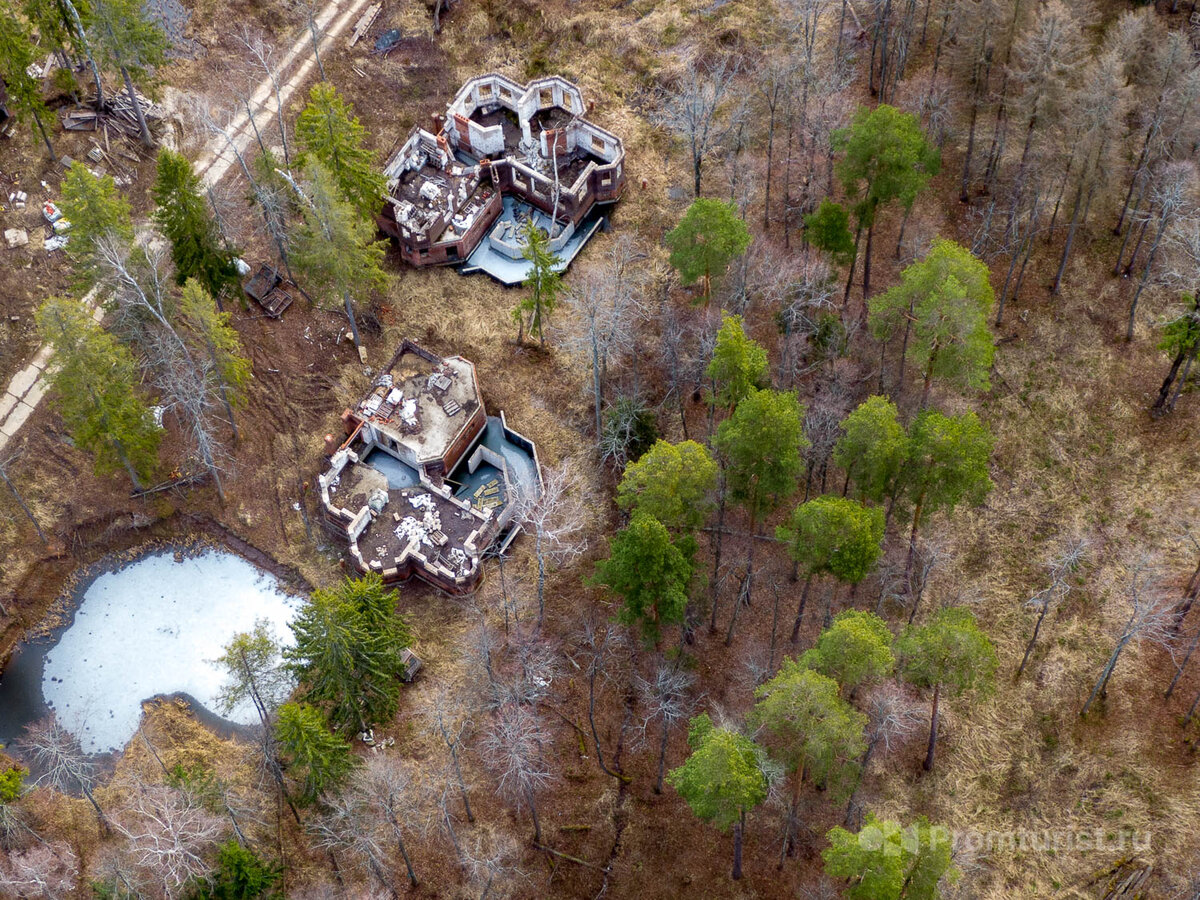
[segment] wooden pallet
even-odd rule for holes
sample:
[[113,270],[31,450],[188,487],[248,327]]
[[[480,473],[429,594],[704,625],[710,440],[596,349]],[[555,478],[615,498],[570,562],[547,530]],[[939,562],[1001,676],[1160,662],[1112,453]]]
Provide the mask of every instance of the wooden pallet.
[[356,24],[348,43],[348,47],[353,47],[365,34],[370,28],[381,11],[382,3],[374,3],[365,11]]

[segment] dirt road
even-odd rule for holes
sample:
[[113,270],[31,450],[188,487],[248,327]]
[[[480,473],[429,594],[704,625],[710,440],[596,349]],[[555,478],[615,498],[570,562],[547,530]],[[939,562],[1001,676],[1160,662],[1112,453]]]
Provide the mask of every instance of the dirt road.
[[[30,417],[45,395],[44,373],[52,358],[51,347],[42,345],[29,364],[14,376],[0,398],[0,453]],[[279,92],[282,103],[286,105],[296,90],[305,83],[316,64],[312,41],[306,28],[278,63],[276,76],[282,80]],[[370,0],[331,0],[319,14],[316,20],[323,50],[332,49],[333,43],[359,16]],[[237,161],[225,136],[216,134],[193,165],[207,187],[220,182]],[[276,120],[275,97],[270,78],[264,77],[252,96],[255,122],[261,131],[268,132]],[[255,134],[249,117],[244,111],[232,121],[227,131],[239,152],[245,152]],[[95,306],[98,291],[94,288],[81,301],[89,310]]]

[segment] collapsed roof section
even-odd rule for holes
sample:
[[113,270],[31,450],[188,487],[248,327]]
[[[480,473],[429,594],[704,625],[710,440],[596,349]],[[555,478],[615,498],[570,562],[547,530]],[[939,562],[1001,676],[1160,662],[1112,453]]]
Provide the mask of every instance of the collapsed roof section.
[[584,101],[578,87],[558,76],[539,79],[524,86],[494,72],[468,81],[448,107],[446,117],[435,116],[434,133],[417,127],[386,165],[387,201],[377,220],[381,229],[396,240],[403,259],[414,266],[471,263],[466,270],[483,269],[506,283],[526,269],[519,229],[529,220],[544,231],[565,266],[600,223],[597,208],[617,201],[625,185],[622,140],[586,119]]
[[508,427],[503,415],[487,417],[473,364],[460,356],[441,358],[406,340],[357,406],[342,413],[346,438],[340,445],[328,435],[329,466],[318,478],[324,520],[329,528],[347,542],[349,555],[359,572],[378,572],[388,584],[415,576],[451,594],[473,591],[482,576],[481,559],[488,548],[511,541],[520,505],[541,494],[540,471],[534,444]]

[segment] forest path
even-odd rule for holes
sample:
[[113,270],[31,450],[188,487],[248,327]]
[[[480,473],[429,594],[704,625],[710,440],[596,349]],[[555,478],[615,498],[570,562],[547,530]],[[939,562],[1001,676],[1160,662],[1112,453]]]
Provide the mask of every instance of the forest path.
[[[54,355],[49,345],[42,345],[30,362],[13,377],[0,398],[0,454],[34,412],[46,393],[45,372]],[[251,97],[254,123],[244,111],[234,118],[227,130],[239,153],[243,153],[254,138],[255,124],[262,131],[269,130],[276,117],[273,86],[269,77],[264,77]],[[278,64],[277,71],[282,82],[279,89],[280,99],[285,106],[295,92],[307,79],[316,65],[316,58],[310,33],[306,27]],[[321,41],[327,47],[345,31],[371,0],[331,0],[315,18]],[[236,162],[225,135],[215,135],[193,166],[205,186],[212,187],[222,180]],[[94,288],[80,301],[89,309],[95,308],[94,317],[99,321],[103,311],[96,305],[98,288]]]

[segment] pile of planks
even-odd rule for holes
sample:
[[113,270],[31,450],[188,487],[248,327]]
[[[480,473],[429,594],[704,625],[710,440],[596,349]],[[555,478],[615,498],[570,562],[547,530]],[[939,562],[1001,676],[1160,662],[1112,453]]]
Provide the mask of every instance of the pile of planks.
[[370,5],[357,22],[349,39],[348,46],[353,47],[366,33],[371,27],[381,11],[382,5],[381,1]]
[[[61,116],[64,129],[71,131],[95,131],[103,129],[107,143],[109,136],[125,136],[136,142],[140,138],[136,112],[126,91],[106,95],[104,104],[100,109],[84,106],[74,107],[63,112]],[[137,98],[148,124],[151,128],[163,118],[161,110],[147,98],[138,93]]]

